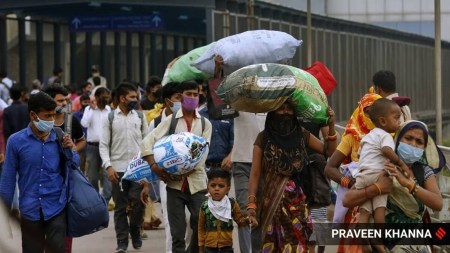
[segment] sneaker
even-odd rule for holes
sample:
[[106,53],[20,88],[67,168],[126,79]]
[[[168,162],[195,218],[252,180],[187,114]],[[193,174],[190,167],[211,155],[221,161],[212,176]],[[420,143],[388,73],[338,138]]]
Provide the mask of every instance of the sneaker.
[[132,244],[133,248],[137,250],[141,248],[142,246],[142,242],[141,235],[139,232],[138,234],[132,235]]
[[127,252],[128,244],[128,240],[118,240],[117,243],[116,253],[125,253]]

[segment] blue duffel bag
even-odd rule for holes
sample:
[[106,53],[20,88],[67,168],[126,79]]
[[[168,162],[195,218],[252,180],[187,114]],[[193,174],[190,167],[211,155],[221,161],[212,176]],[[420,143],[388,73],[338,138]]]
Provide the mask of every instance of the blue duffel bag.
[[[78,167],[79,163],[79,157],[74,155],[71,149],[65,149],[61,148],[64,160],[65,176],[65,183],[68,192],[67,205],[67,235],[74,237],[79,237],[96,232],[108,227],[109,221],[109,216],[107,204],[105,200],[96,190],[89,181],[83,174]],[[62,129],[55,127],[58,138],[61,142],[64,135]]]

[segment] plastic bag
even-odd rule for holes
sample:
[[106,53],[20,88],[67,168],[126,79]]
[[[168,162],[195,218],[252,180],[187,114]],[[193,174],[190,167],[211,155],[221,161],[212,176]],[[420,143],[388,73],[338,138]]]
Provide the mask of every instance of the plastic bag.
[[293,58],[297,49],[303,42],[296,39],[288,33],[278,31],[264,30],[253,30],[230,36],[218,40],[215,45],[211,47],[202,55],[192,63],[193,66],[206,73],[213,75],[215,66],[214,57],[220,55],[223,59],[223,68],[225,76],[240,68],[248,65],[260,63],[271,63],[284,62]]
[[206,80],[212,77],[212,75],[204,72],[190,65],[210,48],[214,46],[214,43],[211,44],[191,50],[186,54],[179,57],[170,63],[169,64],[163,78],[162,85],[171,82],[181,82],[191,80]]
[[233,108],[239,111],[243,111],[255,113],[260,113],[269,112],[275,110],[288,100],[292,103],[300,118],[307,119],[319,124],[326,124],[328,120],[326,112],[328,101],[322,89],[315,78],[306,71],[287,65],[270,63],[266,64],[255,64],[240,69],[227,76],[222,82],[218,89],[217,95]]
[[177,175],[183,175],[193,170],[201,160],[208,152],[208,144],[205,139],[189,132],[184,132],[167,136],[166,136],[156,142],[154,148],[154,158],[158,166],[165,168],[169,173]]
[[141,181],[149,182],[158,180],[158,178],[155,173],[153,173],[150,167],[146,161],[141,157],[141,152],[139,151],[133,158],[129,164],[121,180],[127,180],[136,182]]
[[306,71],[315,77],[326,95],[329,95],[337,85],[337,82],[330,70],[329,70],[322,62],[318,61],[314,63],[309,67],[304,69]]

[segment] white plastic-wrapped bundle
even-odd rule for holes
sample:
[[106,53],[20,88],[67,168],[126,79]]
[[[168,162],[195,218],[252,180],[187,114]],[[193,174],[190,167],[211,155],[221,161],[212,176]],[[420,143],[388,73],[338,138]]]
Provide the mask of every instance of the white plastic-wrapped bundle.
[[183,175],[193,170],[202,159],[208,152],[208,144],[204,138],[188,132],[183,132],[181,133],[175,134],[164,137],[155,143],[154,150],[154,158],[158,166],[165,168],[169,173],[177,175]]
[[260,63],[283,63],[288,60],[292,59],[295,54],[297,49],[303,43],[289,34],[281,31],[261,30],[253,30],[226,37],[219,40],[191,64],[198,69],[206,73],[213,74],[215,66],[214,57],[220,55],[223,59],[223,69],[226,75],[227,75],[245,66]]
[[141,156],[141,152],[138,152],[133,158],[129,164],[122,178],[122,180],[127,180],[136,182],[141,181],[151,182],[152,181],[158,180],[158,177],[151,170],[148,164],[145,160],[143,160]]

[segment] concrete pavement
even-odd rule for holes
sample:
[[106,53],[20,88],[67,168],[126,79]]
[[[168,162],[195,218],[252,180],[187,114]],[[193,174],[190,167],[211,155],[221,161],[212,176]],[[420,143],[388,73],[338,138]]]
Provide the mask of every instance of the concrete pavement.
[[[78,238],[73,238],[73,253],[111,253],[115,252],[116,245],[116,241],[113,220],[113,212],[110,212],[110,223],[108,228],[93,234]],[[143,240],[143,247],[138,250],[133,249],[130,240],[128,252],[165,253],[165,235],[164,228],[162,227],[156,230],[147,230],[148,239]],[[21,252],[21,235],[19,226],[16,223],[11,225],[13,238],[10,238],[5,229],[1,230],[0,235],[0,253],[17,253]],[[238,244],[237,229],[235,227],[233,236],[235,253],[240,253]],[[336,252],[336,246],[329,246],[325,249],[327,253]],[[1,228],[5,228],[5,223],[0,224]]]

